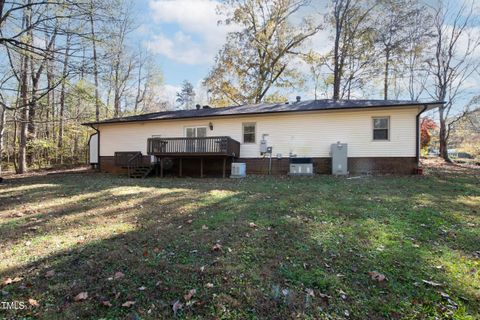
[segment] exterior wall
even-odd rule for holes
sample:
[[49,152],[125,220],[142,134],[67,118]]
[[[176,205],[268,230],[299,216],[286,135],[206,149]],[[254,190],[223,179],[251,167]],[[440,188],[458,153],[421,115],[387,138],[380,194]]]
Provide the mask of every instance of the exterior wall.
[[[266,138],[268,145],[273,147],[275,158],[278,153],[287,158],[291,152],[299,157],[307,157],[326,158],[330,157],[330,145],[338,141],[348,143],[349,157],[358,158],[383,157],[416,157],[416,118],[419,108],[415,107],[405,108],[389,108],[383,109],[326,111],[246,116],[238,117],[216,117],[199,119],[171,120],[109,124],[100,124],[101,139],[100,156],[113,156],[115,151],[140,151],[145,155],[147,139],[153,135],[167,137],[185,137],[185,127],[194,126],[208,126],[211,121],[214,130],[207,129],[207,136],[228,136],[242,143],[240,154],[241,158],[260,158],[259,144],[263,134],[269,134]],[[390,116],[390,141],[372,141],[372,120],[373,116]],[[243,144],[242,127],[243,122],[256,122],[256,144]]]

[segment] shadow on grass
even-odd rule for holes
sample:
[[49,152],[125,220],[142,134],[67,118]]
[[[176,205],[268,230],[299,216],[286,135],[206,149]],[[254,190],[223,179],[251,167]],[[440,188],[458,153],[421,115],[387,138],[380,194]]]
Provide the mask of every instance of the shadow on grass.
[[[10,205],[21,206],[40,201],[47,205],[49,213],[39,224],[23,218],[12,225],[7,222],[1,224],[2,242],[19,246],[19,252],[26,249],[19,242],[52,232],[58,239],[64,234],[85,233],[86,240],[70,243],[68,247],[47,251],[37,258],[31,257],[3,270],[1,277],[23,277],[22,281],[2,287],[10,301],[36,299],[41,306],[22,311],[7,311],[7,316],[32,316],[46,318],[120,318],[138,315],[142,318],[173,318],[172,303],[177,300],[185,303],[184,295],[194,287],[198,292],[180,312],[182,318],[265,319],[348,317],[357,319],[414,318],[478,315],[479,297],[474,291],[479,282],[457,279],[479,264],[471,257],[480,238],[477,229],[466,227],[459,210],[479,222],[473,208],[457,201],[459,197],[478,196],[478,188],[466,182],[446,182],[436,177],[416,178],[372,178],[354,181],[324,177],[309,179],[264,178],[259,177],[238,181],[214,179],[210,180],[152,180],[138,181],[102,175],[84,175],[81,182],[76,177],[58,176],[46,194],[34,186],[49,181],[45,178],[23,179],[17,186],[30,186],[17,196],[17,191],[0,193],[3,200],[12,197]],[[388,281],[376,282],[369,278],[368,271],[378,271],[387,276]],[[61,204],[48,204],[64,194],[72,200],[65,208]],[[88,300],[75,302],[73,297],[81,292],[88,292]],[[423,279],[442,283],[440,288],[424,285]],[[117,280],[110,279],[119,270],[126,276]],[[211,251],[215,242],[221,245],[221,251]],[[136,301],[132,307],[121,307],[127,301]],[[448,292],[451,299],[442,298],[440,291]],[[44,277],[49,270],[55,270],[54,277]],[[33,226],[39,227],[30,234],[24,232]],[[104,306],[101,301],[108,301],[112,306]],[[434,201],[441,195],[440,204]],[[118,224],[120,231],[112,227]]]

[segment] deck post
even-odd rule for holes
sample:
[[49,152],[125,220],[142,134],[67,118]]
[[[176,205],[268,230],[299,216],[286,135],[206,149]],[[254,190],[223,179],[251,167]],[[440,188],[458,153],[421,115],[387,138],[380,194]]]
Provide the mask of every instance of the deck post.
[[164,165],[163,160],[163,158],[161,158],[160,161],[160,177],[163,178],[164,176],[164,168],[163,163]]
[[182,158],[179,158],[179,177],[182,177]]
[[223,159],[223,178],[227,177],[226,176],[226,162],[227,158],[225,156]]
[[201,157],[200,160],[200,177],[203,178],[203,157]]

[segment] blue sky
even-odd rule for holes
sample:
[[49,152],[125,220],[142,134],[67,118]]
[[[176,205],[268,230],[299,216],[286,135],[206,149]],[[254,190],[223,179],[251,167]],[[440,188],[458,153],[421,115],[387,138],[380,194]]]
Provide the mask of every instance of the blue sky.
[[134,3],[135,14],[142,23],[132,36],[137,37],[137,41],[154,55],[163,72],[165,80],[165,89],[170,96],[177,89],[185,79],[197,86],[197,95],[201,98],[203,92],[198,92],[201,81],[207,74],[214,61],[215,55],[224,43],[229,27],[216,25],[219,18],[216,14],[215,9],[218,3],[214,0],[183,0],[179,1],[157,0],[141,0]]
[[[201,100],[207,96],[200,86],[201,81],[207,74],[214,62],[214,57],[225,41],[225,36],[233,27],[220,26],[216,23],[220,18],[216,13],[216,8],[219,0],[136,0],[133,5],[136,21],[140,21],[138,29],[132,35],[137,43],[151,52],[163,71],[165,82],[164,90],[167,100],[172,101],[183,80],[188,80],[196,87],[197,97]],[[324,53],[331,48],[331,42],[328,31],[321,31],[307,43],[306,47]],[[314,11],[320,11],[319,7],[323,7],[326,2],[316,0],[311,2],[318,5]],[[300,93],[306,99],[314,97],[307,89]],[[381,89],[372,96],[363,98],[381,98]],[[292,100],[299,92],[292,91],[287,93]],[[470,84],[476,90],[480,89],[476,80]],[[430,4],[438,0],[424,0]],[[452,0],[451,4],[455,5],[458,0]]]

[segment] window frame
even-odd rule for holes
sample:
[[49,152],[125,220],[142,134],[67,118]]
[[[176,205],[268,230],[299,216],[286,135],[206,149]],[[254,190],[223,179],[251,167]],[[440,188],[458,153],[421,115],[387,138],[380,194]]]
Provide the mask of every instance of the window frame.
[[[391,120],[390,116],[375,116],[371,118],[372,134],[372,141],[375,142],[386,142],[390,141],[391,124]],[[387,130],[387,138],[385,139],[375,139],[375,130]],[[375,120],[377,119],[387,119],[387,127],[385,128],[375,128]]]
[[198,138],[197,133],[197,129],[200,128],[205,128],[206,132],[206,136],[204,137],[208,137],[208,126],[204,125],[200,125],[196,126],[185,126],[184,129],[184,137],[188,138],[187,137],[187,130],[190,129],[195,129],[195,137],[193,138]]
[[[255,122],[246,122],[242,123],[242,143],[245,144],[256,144],[257,138],[257,123]],[[254,133],[253,131],[254,137],[254,141],[252,142],[245,142],[245,127],[247,126],[251,126],[253,125],[254,127]]]

